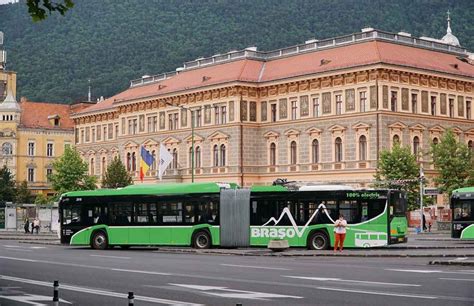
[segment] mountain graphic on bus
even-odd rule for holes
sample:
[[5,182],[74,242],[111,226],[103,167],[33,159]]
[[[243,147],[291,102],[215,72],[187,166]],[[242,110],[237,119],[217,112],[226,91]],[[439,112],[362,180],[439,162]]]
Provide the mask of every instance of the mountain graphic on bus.
[[356,247],[361,247],[365,248],[383,246],[387,245],[387,233],[381,232],[376,232],[366,231],[364,232],[359,232],[355,233],[355,238],[354,243]]

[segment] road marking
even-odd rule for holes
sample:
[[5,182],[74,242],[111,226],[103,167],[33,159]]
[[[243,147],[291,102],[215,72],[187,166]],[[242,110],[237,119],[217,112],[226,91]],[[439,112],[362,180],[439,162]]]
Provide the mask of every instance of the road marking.
[[28,262],[39,262],[36,260],[28,259],[18,258],[8,257],[4,256],[0,256],[0,259],[5,259],[14,260]]
[[47,247],[35,246],[29,246],[29,247],[13,245],[4,245],[5,248],[11,248],[28,249],[44,249]]
[[282,277],[292,278],[299,279],[303,279],[321,281],[335,281],[339,282],[358,283],[369,284],[380,285],[401,286],[407,286],[418,287],[422,285],[414,284],[393,283],[383,282],[368,281],[354,280],[348,280],[337,278],[327,278],[313,277],[293,276],[288,276],[282,275]]
[[358,290],[344,289],[328,287],[317,287],[317,289],[324,290],[339,291],[344,292],[359,293],[363,294],[380,295],[388,296],[407,297],[411,298],[430,299],[435,299],[439,298],[435,296],[419,295],[403,294],[399,293],[381,292],[372,291]]
[[[120,293],[112,291],[101,290],[84,287],[74,286],[61,284],[60,287],[61,290],[66,290],[84,293],[88,293],[98,295],[127,299],[128,294]],[[158,304],[173,305],[180,304],[178,305],[195,306],[200,306],[203,304],[188,303],[180,301],[150,297],[145,296],[135,295],[135,300],[144,301]],[[47,282],[20,278],[2,275],[0,275],[0,279],[42,286],[50,287],[52,286],[51,282]]]
[[246,268],[259,269],[277,270],[290,270],[292,269],[283,268],[271,267],[253,266],[243,265],[225,264],[219,264],[223,266],[238,267]]
[[[27,295],[11,296],[12,295],[4,296],[0,295],[0,299],[4,299],[21,302],[32,305],[37,306],[47,306],[52,299],[50,296],[35,295],[29,294],[25,294]],[[71,302],[61,299],[59,299],[59,302],[63,303],[72,304]],[[49,302],[47,304],[37,303],[39,301],[45,301]]]
[[182,287],[195,290],[200,291],[208,295],[221,297],[226,298],[252,299],[255,300],[266,300],[272,298],[287,298],[300,299],[304,297],[277,294],[260,292],[259,292],[230,289],[226,287],[209,286],[195,285],[183,284],[179,284],[169,283],[169,285],[175,286]]
[[17,251],[24,252],[32,252],[32,250],[24,249],[9,248],[5,250],[8,251],[15,251],[19,252]]
[[390,271],[404,272],[419,273],[443,273],[443,271],[439,270],[419,270],[401,269],[385,269],[383,270]]
[[114,256],[102,255],[91,255],[89,256],[96,257],[110,258],[121,259],[132,259],[129,257]]
[[119,269],[113,268],[109,270],[116,271],[124,272],[137,273],[147,274],[158,275],[171,275],[173,274],[160,272],[146,271],[137,270]]
[[464,279],[448,278],[440,278],[438,279],[446,280],[461,281],[470,281],[474,282],[474,279]]

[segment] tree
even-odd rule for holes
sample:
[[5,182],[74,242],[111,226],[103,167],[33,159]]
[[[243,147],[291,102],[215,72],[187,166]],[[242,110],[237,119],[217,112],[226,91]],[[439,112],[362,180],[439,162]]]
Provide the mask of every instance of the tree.
[[53,2],[50,0],[27,0],[28,11],[34,22],[35,21],[39,21],[43,20],[47,18],[47,13],[51,14],[52,12],[56,11],[63,15],[71,8],[74,6],[74,2],[71,0],[62,0],[59,2]]
[[39,193],[38,195],[37,193],[34,203],[38,206],[43,206],[52,205],[53,201],[54,200],[50,197],[47,197],[47,196],[41,193]]
[[88,176],[88,165],[83,162],[76,148],[66,147],[63,155],[53,163],[53,173],[50,177],[53,189],[59,194],[71,191],[95,189],[96,187],[96,176]]
[[14,201],[16,195],[16,191],[14,178],[9,169],[4,165],[0,170],[0,201]]
[[106,172],[102,181],[102,188],[115,188],[124,187],[133,184],[133,179],[127,171],[124,165],[118,157],[115,157],[107,168]]
[[407,192],[408,204],[408,209],[411,210],[418,208],[417,201],[419,197],[419,174],[420,168],[416,160],[416,157],[411,152],[409,147],[401,147],[398,143],[390,150],[382,150],[380,156],[374,177],[376,180],[376,186],[378,187],[403,190]]
[[453,190],[458,188],[467,186],[473,183],[474,179],[474,157],[472,153],[466,145],[458,142],[452,130],[449,128],[441,138],[439,144],[432,144],[431,151],[433,158],[433,162],[435,169],[439,172],[439,176],[435,178],[435,182],[438,184],[438,188],[444,193],[450,196]]
[[27,180],[25,180],[18,184],[17,183],[16,202],[17,203],[24,204],[29,203],[31,202],[33,197],[29,189],[28,190],[28,185],[26,181]]

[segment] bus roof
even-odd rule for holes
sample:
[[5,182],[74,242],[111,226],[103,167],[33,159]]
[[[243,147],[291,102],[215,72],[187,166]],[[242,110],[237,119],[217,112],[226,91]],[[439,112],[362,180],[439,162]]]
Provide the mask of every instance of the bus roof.
[[163,184],[147,184],[131,185],[123,188],[113,189],[103,189],[80,191],[74,191],[63,194],[63,197],[73,197],[96,196],[114,196],[137,195],[167,195],[180,194],[219,193],[222,188],[237,188],[236,184],[201,183],[165,183]]
[[284,192],[288,191],[288,188],[280,185],[268,186],[260,186],[256,185],[258,186],[251,186],[250,190],[252,191],[250,192]]
[[457,193],[474,193],[474,187],[463,187],[465,188],[460,188],[455,190],[454,189],[452,193],[454,194]]

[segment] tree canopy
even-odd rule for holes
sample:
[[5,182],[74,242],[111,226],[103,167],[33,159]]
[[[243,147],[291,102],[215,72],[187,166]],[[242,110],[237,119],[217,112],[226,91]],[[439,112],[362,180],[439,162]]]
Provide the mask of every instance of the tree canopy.
[[16,190],[15,182],[14,177],[10,171],[6,166],[3,166],[0,170],[0,201],[5,201],[12,202],[15,200]]
[[96,176],[88,176],[88,165],[84,162],[82,160],[79,153],[75,148],[65,147],[64,154],[53,162],[53,173],[49,178],[52,184],[53,189],[59,194],[71,191],[96,189]]
[[[257,1],[247,0],[238,1],[224,0],[180,1],[152,0],[146,1],[83,0],[74,2],[74,8],[68,11],[64,17],[54,12],[41,22],[35,24],[23,3],[0,5],[0,30],[5,32],[5,48],[8,52],[8,69],[18,72],[18,96],[24,96],[33,101],[51,101],[67,103],[87,99],[88,79],[91,80],[93,98],[111,96],[127,88],[131,79],[175,70],[189,60],[257,45],[259,50],[270,50],[302,43],[311,38],[321,39],[358,32],[363,28],[369,26],[382,30],[394,32],[405,31],[417,36],[427,36],[439,38],[446,34],[446,11],[451,11],[453,33],[458,37],[462,45],[474,51],[474,24],[472,20],[474,0],[448,1],[441,0],[419,1],[348,0],[336,1],[323,0],[319,1],[289,0],[285,1],[261,0]],[[53,3],[67,3],[63,0],[58,0]]]
[[133,179],[127,171],[124,164],[122,162],[117,156],[112,161],[108,166],[102,181],[102,188],[114,188],[125,187],[129,185],[133,184]]

